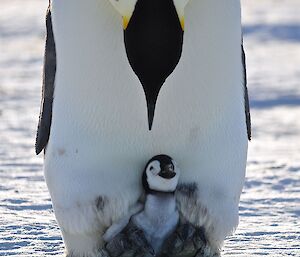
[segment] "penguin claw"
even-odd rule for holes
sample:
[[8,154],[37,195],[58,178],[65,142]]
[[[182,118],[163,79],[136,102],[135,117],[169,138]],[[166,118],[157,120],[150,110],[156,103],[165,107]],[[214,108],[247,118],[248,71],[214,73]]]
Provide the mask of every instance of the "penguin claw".
[[162,252],[160,257],[214,257],[219,255],[206,255],[207,249],[209,247],[206,240],[204,230],[203,228],[198,228],[189,223],[179,224],[176,230],[167,240],[164,244]]

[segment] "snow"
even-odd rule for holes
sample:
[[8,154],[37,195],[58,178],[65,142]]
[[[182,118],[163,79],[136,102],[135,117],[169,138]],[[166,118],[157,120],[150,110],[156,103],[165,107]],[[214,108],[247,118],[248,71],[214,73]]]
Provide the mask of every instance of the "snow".
[[[235,234],[226,240],[223,252],[223,257],[281,256],[300,256],[300,120],[300,89],[298,85],[300,78],[300,0],[243,0],[244,42],[247,56],[249,91],[251,100],[253,132],[253,138],[250,144],[246,181],[240,204],[240,224]],[[1,0],[0,5],[0,156],[0,256],[63,256],[63,246],[60,234],[54,215],[42,171],[43,157],[34,155],[34,141],[39,109],[41,90],[41,71],[44,41],[44,15],[49,1],[35,0]]]

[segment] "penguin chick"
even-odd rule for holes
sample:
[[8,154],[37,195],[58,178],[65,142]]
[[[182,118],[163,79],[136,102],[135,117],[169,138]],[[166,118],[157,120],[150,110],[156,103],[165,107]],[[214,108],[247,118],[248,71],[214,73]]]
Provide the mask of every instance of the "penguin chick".
[[[175,231],[179,221],[179,214],[176,205],[175,192],[178,182],[180,172],[172,158],[166,155],[157,155],[149,160],[144,170],[142,177],[142,182],[145,193],[145,202],[143,210],[139,205],[135,211],[127,216],[119,222],[111,226],[106,232],[103,237],[106,242],[106,249],[112,257],[118,256],[123,252],[130,251],[147,252],[155,256],[160,250],[165,240]],[[132,215],[130,219],[129,215]]]
[[147,164],[142,177],[143,186],[146,194],[144,209],[143,211],[135,215],[131,218],[131,222],[137,227],[143,231],[146,239],[153,249],[155,253],[159,253],[161,247],[164,242],[175,230],[179,221],[179,214],[176,205],[176,201],[174,193],[178,183],[180,172],[172,158],[166,155],[156,155]]

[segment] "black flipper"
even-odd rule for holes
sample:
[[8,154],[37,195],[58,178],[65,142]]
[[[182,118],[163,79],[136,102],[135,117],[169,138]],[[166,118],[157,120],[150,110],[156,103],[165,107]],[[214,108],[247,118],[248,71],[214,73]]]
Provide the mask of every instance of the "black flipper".
[[56,70],[56,51],[54,38],[52,26],[52,20],[51,15],[50,4],[46,16],[46,40],[44,60],[43,78],[42,95],[40,114],[35,147],[36,154],[39,154],[46,146],[48,142],[49,137],[52,118],[52,109],[54,89],[55,78]]
[[242,62],[243,66],[244,82],[244,93],[245,109],[246,121],[247,129],[247,133],[249,141],[251,140],[251,122],[250,109],[248,92],[247,85],[247,81],[246,64],[246,60],[244,48],[242,43],[241,48],[242,46]]

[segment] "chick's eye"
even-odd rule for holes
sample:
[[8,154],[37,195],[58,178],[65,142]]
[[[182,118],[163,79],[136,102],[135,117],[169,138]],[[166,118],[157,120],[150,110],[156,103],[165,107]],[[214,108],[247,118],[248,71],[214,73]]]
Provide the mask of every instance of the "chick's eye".
[[152,165],[150,168],[150,170],[151,172],[154,168]]

